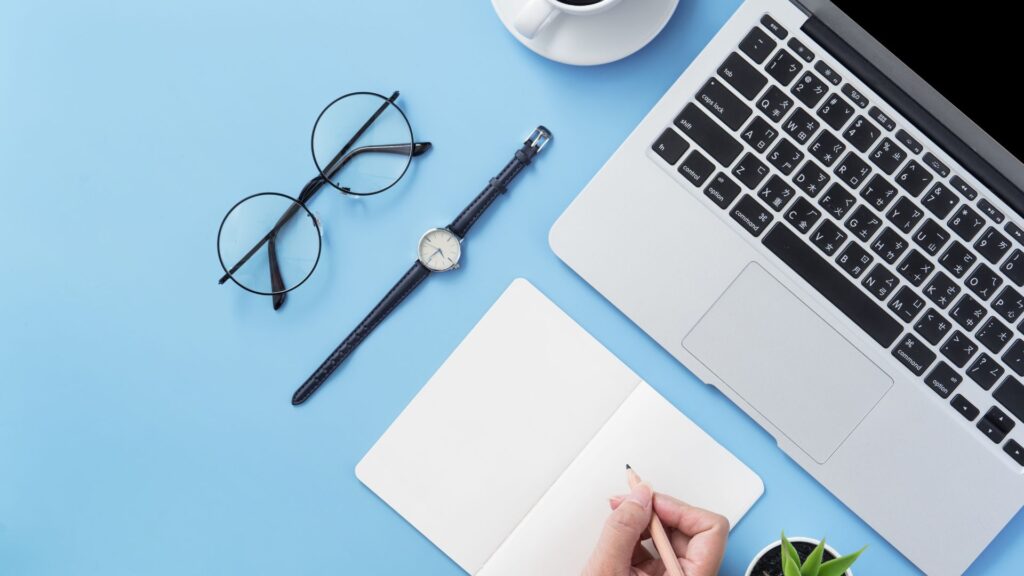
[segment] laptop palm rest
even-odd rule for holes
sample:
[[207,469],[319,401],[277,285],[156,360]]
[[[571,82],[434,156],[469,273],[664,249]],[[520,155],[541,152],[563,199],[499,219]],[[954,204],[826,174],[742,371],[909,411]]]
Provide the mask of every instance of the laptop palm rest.
[[759,265],[751,262],[684,339],[682,345],[758,413],[818,463],[824,463],[880,400],[894,383],[891,378]]

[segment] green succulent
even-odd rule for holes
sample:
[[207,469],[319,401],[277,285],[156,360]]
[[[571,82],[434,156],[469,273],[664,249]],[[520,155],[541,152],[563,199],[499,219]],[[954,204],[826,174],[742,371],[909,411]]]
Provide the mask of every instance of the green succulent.
[[781,551],[783,571],[784,576],[842,576],[857,559],[867,546],[854,553],[827,561],[822,563],[825,543],[824,539],[820,541],[816,548],[809,554],[805,561],[801,564],[799,556],[796,550],[783,532],[781,538],[782,544]]

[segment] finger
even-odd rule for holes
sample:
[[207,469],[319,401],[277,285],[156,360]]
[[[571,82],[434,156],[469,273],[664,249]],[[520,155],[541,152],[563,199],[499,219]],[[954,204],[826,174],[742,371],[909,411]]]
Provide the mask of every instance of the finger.
[[[614,496],[609,499],[609,503],[612,510],[618,509],[617,508],[626,497],[627,496]],[[642,534],[640,538],[641,541],[647,540],[651,538],[649,529],[646,529]]]
[[653,557],[647,549],[639,542],[637,542],[631,559],[631,563],[634,567],[639,565],[652,559]]
[[699,533],[709,531],[720,531],[728,534],[729,524],[726,518],[713,512],[692,506],[670,496],[658,493],[654,497],[654,510],[664,525],[680,531],[685,535],[692,536]]
[[630,494],[608,517],[595,550],[588,563],[586,574],[605,576],[630,576],[632,556],[642,534],[649,524],[652,511],[653,494],[648,484],[641,483],[634,488]]

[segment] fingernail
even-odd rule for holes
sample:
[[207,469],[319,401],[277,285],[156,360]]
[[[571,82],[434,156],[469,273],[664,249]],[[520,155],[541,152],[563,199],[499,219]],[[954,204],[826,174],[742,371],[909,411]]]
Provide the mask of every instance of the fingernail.
[[645,483],[640,483],[635,487],[627,497],[625,501],[631,501],[639,504],[642,508],[646,508],[651,504],[652,496],[652,492],[650,486]]

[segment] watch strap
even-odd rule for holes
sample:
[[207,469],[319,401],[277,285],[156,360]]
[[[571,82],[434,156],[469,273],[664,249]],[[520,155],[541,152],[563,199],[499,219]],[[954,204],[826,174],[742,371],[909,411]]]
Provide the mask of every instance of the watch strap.
[[319,389],[319,388],[335,370],[390,313],[432,272],[417,260],[412,266],[360,323],[337,347],[312,375],[297,389],[292,398],[292,405],[301,404]]

